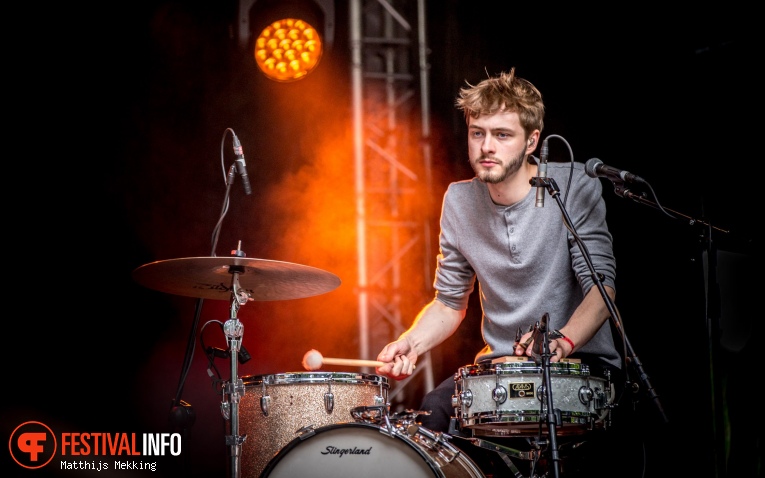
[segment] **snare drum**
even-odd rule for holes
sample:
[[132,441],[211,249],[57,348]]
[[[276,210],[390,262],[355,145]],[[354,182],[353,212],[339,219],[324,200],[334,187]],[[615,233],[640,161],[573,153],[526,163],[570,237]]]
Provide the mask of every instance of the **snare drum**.
[[247,437],[242,446],[241,468],[243,478],[255,478],[259,476],[267,463],[276,455],[279,450],[296,437],[299,430],[308,426],[319,427],[327,425],[354,421],[351,410],[360,406],[378,406],[386,404],[389,385],[387,377],[376,375],[345,372],[296,372],[243,377],[245,392],[240,401],[240,432]]
[[[455,377],[455,394],[452,398],[452,404],[462,427],[471,429],[474,436],[495,436],[499,437],[532,436],[548,432],[547,421],[547,405],[544,376],[540,364],[523,359],[501,363],[472,365],[460,368]],[[605,427],[613,399],[610,378],[591,377],[588,365],[575,361],[550,363],[550,375],[553,408],[560,411],[561,423],[556,430],[556,435],[578,435],[597,427]]]
[[383,478],[399,477],[406,478],[434,477],[449,478],[481,478],[485,476],[470,458],[448,442],[443,435],[437,435],[423,427],[394,425],[390,427],[358,422],[330,425],[313,430],[308,430],[281,450],[267,466],[262,476],[272,478],[310,477],[315,478],[342,478],[346,477]]

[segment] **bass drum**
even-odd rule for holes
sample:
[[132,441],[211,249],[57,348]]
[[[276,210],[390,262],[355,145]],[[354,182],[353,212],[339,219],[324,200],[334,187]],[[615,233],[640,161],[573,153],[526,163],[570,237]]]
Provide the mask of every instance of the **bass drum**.
[[416,425],[403,426],[397,425],[389,427],[356,422],[351,423],[331,425],[308,431],[293,440],[271,460],[261,476],[272,478],[312,477],[317,478],[340,478],[349,477],[380,478],[403,477],[408,478],[431,477],[454,478],[485,478],[485,476],[470,458],[448,442],[443,436]]
[[350,411],[359,406],[377,406],[386,403],[389,385],[386,376],[348,372],[320,372],[291,372],[260,376],[247,376],[242,379],[247,391],[240,400],[240,430],[248,436],[242,447],[242,469],[244,478],[255,478],[259,476],[268,462],[305,427],[314,428],[327,425],[355,421]]

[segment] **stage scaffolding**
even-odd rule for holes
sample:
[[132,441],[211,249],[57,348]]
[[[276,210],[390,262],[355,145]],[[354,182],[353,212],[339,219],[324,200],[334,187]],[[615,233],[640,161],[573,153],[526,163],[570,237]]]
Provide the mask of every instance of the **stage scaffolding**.
[[[355,182],[358,276],[359,356],[375,358],[384,345],[396,338],[410,325],[419,309],[431,299],[434,261],[431,226],[433,216],[429,106],[429,69],[425,19],[425,0],[351,0],[349,6]],[[433,389],[433,371],[430,353],[419,358],[414,375],[403,381],[391,381],[389,400],[393,412],[418,406],[422,394]]]

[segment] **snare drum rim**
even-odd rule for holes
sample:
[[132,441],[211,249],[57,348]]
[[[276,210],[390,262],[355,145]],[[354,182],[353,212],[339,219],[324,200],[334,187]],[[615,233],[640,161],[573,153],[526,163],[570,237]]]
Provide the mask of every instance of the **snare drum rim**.
[[[457,379],[464,377],[482,375],[538,374],[543,374],[542,366],[533,361],[527,361],[496,363],[497,364],[484,363],[468,365],[461,367],[456,375]],[[553,375],[565,375],[586,376],[590,376],[590,370],[588,365],[584,363],[574,362],[556,362],[550,364],[550,373]]]
[[[518,410],[504,409],[477,413],[463,418],[464,423],[468,426],[497,423],[539,423],[540,417],[544,420],[546,417],[546,412],[540,413],[539,409],[531,410]],[[561,411],[560,414],[563,425],[586,425],[594,418],[592,413],[575,411]]]
[[382,387],[388,389],[390,385],[387,377],[381,375],[346,372],[287,372],[283,373],[260,375],[250,375],[242,377],[243,382],[245,386],[278,385],[301,384],[310,384],[314,383],[319,384],[333,383],[346,384],[364,384]]

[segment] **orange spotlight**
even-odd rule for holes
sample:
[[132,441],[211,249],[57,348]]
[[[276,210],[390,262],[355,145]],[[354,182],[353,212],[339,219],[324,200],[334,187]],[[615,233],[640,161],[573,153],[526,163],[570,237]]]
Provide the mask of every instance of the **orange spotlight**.
[[[305,77],[317,67],[324,52],[331,47],[334,31],[334,4],[332,0],[240,0],[240,38],[245,38],[252,49],[254,58],[261,72],[270,79],[281,82],[295,81]],[[249,42],[250,37],[255,41]]]
[[316,30],[312,25],[300,19],[290,18],[284,18],[276,21],[265,27],[260,33],[255,42],[254,56],[260,70],[268,77],[277,81],[291,81],[299,79],[311,72],[318,64],[323,52],[321,39]]

